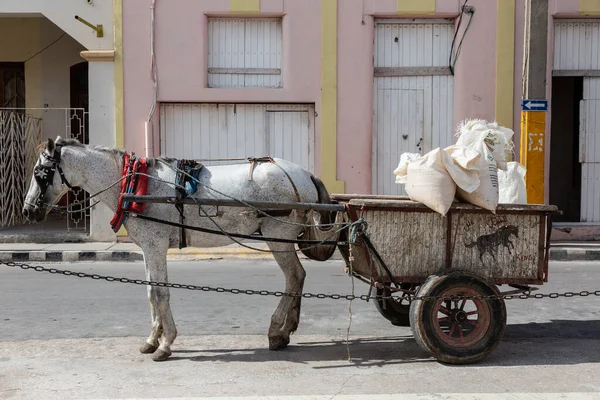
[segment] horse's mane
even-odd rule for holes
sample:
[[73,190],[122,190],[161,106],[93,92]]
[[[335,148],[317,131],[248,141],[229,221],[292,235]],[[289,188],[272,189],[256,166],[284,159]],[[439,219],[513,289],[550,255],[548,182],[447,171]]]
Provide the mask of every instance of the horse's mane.
[[[64,139],[62,138],[55,143],[64,146],[62,147],[69,146],[85,148],[109,154],[115,157],[115,159],[119,159],[127,152],[120,149],[99,145],[86,145],[82,144],[79,140],[75,139]],[[148,166],[152,167],[156,166],[158,159],[169,163],[176,159],[166,157],[154,158],[147,157],[146,160]]]

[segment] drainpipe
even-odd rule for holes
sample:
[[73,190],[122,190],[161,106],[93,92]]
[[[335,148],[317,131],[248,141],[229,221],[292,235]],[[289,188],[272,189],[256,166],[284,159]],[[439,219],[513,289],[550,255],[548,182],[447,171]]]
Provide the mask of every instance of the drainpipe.
[[144,125],[145,131],[145,147],[146,157],[154,157],[153,140],[153,127],[152,120],[155,112],[157,100],[157,72],[155,54],[154,50],[155,44],[155,0],[152,0],[151,7],[151,47],[150,51],[151,55],[151,76],[153,83],[153,100],[148,118]]

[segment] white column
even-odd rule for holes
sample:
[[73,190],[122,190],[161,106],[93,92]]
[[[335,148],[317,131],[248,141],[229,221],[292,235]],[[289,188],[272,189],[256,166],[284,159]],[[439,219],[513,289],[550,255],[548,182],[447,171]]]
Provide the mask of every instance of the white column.
[[[115,101],[114,78],[114,51],[86,51],[81,54],[89,63],[89,143],[111,147],[115,147],[115,120],[114,105]],[[116,235],[109,226],[113,213],[105,204],[99,204],[91,210],[90,235],[94,241],[116,241]]]

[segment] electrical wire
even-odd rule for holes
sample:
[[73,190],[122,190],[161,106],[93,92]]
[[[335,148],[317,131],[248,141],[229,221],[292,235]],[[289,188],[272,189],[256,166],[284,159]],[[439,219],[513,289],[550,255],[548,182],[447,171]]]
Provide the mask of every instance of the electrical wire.
[[26,63],[35,57],[43,52],[56,43],[63,38],[66,34],[66,32],[65,32],[55,40],[39,51],[24,61],[23,63]]
[[[465,12],[465,8],[469,0],[465,0],[461,8],[461,12],[458,21],[457,27],[455,31],[450,50],[449,61],[448,61],[451,72],[454,75],[455,66],[461,51],[463,42],[472,22],[474,10],[468,12],[469,16],[469,20],[466,28],[459,43],[456,53],[454,53],[454,48],[459,31],[462,24],[463,15]],[[454,62],[452,59],[454,54]]]

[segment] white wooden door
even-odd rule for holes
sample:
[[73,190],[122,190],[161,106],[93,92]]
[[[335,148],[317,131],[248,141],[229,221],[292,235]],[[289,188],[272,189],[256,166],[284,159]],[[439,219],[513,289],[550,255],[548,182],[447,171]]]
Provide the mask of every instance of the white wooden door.
[[314,105],[234,104],[216,104],[162,103],[160,109],[160,121],[161,155],[182,159],[197,159],[208,165],[226,164],[234,161],[218,161],[215,159],[224,159],[268,156],[282,158],[295,163],[314,173]]
[[306,109],[268,109],[266,112],[266,120],[267,131],[265,137],[265,148],[271,156],[282,158],[295,163],[301,166],[308,171],[314,172],[314,134],[314,111],[312,114]]
[[581,222],[600,222],[600,78],[596,77],[584,77],[584,94],[580,106],[580,143],[579,160],[582,165],[582,183],[581,206]]
[[438,147],[445,147],[453,143],[453,77],[449,72],[448,61],[454,29],[453,25],[445,22],[392,22],[382,21],[375,24],[374,89],[373,158],[372,165],[373,193],[388,195],[405,195],[404,185],[396,184],[393,172],[397,167],[401,154],[405,152],[424,154]]

